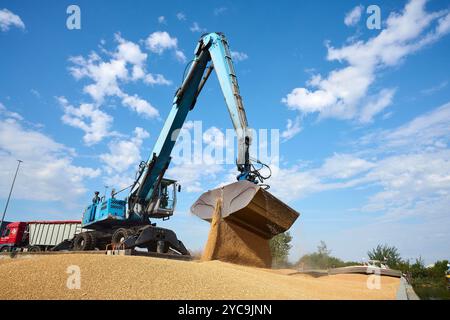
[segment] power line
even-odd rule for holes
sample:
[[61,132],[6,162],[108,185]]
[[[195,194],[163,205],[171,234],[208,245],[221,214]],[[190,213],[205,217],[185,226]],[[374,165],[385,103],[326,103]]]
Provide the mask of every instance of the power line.
[[7,200],[4,211],[2,217],[0,221],[0,229],[2,225],[6,214],[10,199],[14,186],[19,169],[20,166],[23,161],[22,160],[18,160],[17,159],[18,163],[14,177],[12,183],[11,187]]

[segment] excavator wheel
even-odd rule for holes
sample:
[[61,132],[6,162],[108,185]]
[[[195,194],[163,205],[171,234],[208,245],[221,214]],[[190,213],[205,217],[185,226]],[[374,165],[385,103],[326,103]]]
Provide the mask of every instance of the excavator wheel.
[[168,253],[170,248],[170,244],[166,241],[150,241],[146,246],[146,247],[149,252],[162,253]]
[[152,242],[148,243],[146,247],[149,253],[150,252],[157,252],[157,243],[155,242]]
[[95,232],[90,232],[88,233],[87,233],[90,238],[91,246],[92,249],[95,249],[96,248],[98,244],[98,240],[96,235]]
[[92,250],[93,248],[92,243],[92,239],[91,235],[87,232],[82,232],[77,235],[74,240],[74,250],[77,251],[85,251]]
[[119,228],[114,232],[112,236],[111,243],[114,245],[119,245],[124,242],[127,238],[135,234],[134,233],[132,230],[124,228]]

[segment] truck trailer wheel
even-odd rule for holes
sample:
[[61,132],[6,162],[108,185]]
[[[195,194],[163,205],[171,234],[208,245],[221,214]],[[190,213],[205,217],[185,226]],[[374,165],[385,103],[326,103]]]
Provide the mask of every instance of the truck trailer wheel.
[[0,252],[9,252],[9,250],[10,252],[9,247],[5,246],[6,247],[2,247],[0,250]]
[[74,250],[79,251],[86,251],[91,250],[93,249],[92,244],[92,238],[90,234],[86,232],[82,232],[77,235],[74,240]]
[[28,248],[28,251],[31,252],[40,252],[41,250],[42,249],[38,246],[32,246]]

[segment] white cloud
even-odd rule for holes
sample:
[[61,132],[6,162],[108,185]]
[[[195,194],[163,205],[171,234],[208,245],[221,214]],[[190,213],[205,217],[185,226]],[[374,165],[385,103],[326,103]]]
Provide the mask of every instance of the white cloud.
[[146,41],[147,48],[151,51],[158,54],[162,54],[165,50],[170,49],[176,49],[178,45],[178,41],[177,38],[172,38],[167,31],[156,31],[149,35]]
[[[128,170],[133,165],[135,170],[142,159],[140,152],[143,142],[143,140],[149,137],[149,133],[142,128],[136,127],[131,138],[130,139],[114,140],[108,143],[109,153],[101,154],[100,157],[105,166],[105,170],[109,175],[114,174],[116,178],[121,174]],[[118,184],[110,184],[113,185],[120,185]]]
[[190,27],[190,31],[193,32],[198,32],[203,33],[201,32],[206,32],[206,29],[201,27],[200,26],[197,22],[193,22],[192,26]]
[[218,150],[222,150],[225,146],[225,136],[223,132],[218,128],[214,126],[213,126],[209,128],[203,133],[203,143],[210,147],[215,148]]
[[285,200],[290,201],[316,193],[329,190],[360,188],[370,189],[367,202],[357,210],[361,212],[382,212],[381,220],[397,220],[413,217],[428,219],[445,215],[442,204],[448,202],[450,198],[450,102],[426,114],[418,116],[404,125],[365,136],[357,143],[358,151],[354,153],[335,154],[327,158],[320,166],[293,166],[289,168],[273,168],[274,174],[269,183],[274,194]]
[[187,59],[184,53],[183,52],[183,51],[177,49],[176,51],[175,49],[175,55],[178,61],[182,63],[184,63],[188,60]]
[[296,135],[302,130],[300,122],[300,117],[296,117],[295,120],[288,119],[287,122],[286,129],[281,133],[281,137],[282,137],[284,141],[286,141],[292,138]]
[[305,114],[312,113],[318,113],[323,117],[333,117],[341,119],[357,119],[364,122],[369,122],[392,101],[393,89],[385,88],[373,96],[379,95],[381,100],[368,106],[363,105],[366,97],[380,70],[398,65],[404,58],[445,35],[450,31],[450,14],[446,10],[429,13],[425,11],[425,0],[411,0],[405,7],[402,13],[391,13],[387,19],[385,28],[376,36],[364,41],[360,41],[338,48],[327,45],[328,49],[327,59],[331,61],[346,62],[349,66],[331,71],[325,78],[318,74],[314,75],[307,83],[308,88],[302,87],[293,89],[282,101],[290,108]]
[[[130,95],[123,91],[122,85],[130,82],[141,81],[150,85],[170,85],[171,81],[167,80],[163,75],[148,73],[146,69],[147,53],[143,52],[138,44],[124,39],[120,34],[115,34],[115,38],[117,46],[114,52],[103,51],[112,58],[108,60],[102,59],[97,53],[93,52],[87,58],[80,56],[72,57],[68,60],[73,63],[69,68],[70,72],[75,79],[87,78],[93,82],[84,86],[83,91],[90,96],[94,101],[95,109],[100,112],[99,108],[104,102],[107,97],[118,97],[123,105],[140,114],[151,118],[159,115],[158,110],[149,102],[136,95]],[[106,118],[104,112],[101,116],[105,123]]]
[[64,114],[61,119],[66,124],[84,131],[83,141],[88,145],[92,145],[98,143],[104,138],[111,135],[110,130],[113,121],[112,117],[99,109],[99,108],[92,104],[82,104],[78,107],[72,106],[65,97],[58,97],[57,100],[63,108]]
[[362,123],[368,123],[372,121],[374,116],[379,113],[388,106],[392,104],[393,97],[395,93],[396,89],[383,89],[374,97],[370,98],[368,102],[364,105],[362,107],[359,117],[359,121]]
[[[108,174],[108,175],[104,177],[103,182],[111,189],[109,190],[115,189],[115,192],[126,188],[133,184],[134,180],[135,174],[136,173],[131,170],[121,174],[113,173],[115,174]],[[127,189],[117,197],[124,197],[124,195],[129,190]]]
[[166,176],[172,177],[178,181],[183,187],[186,192],[201,192],[205,191],[205,184],[216,180],[219,174],[224,171],[223,165],[219,164],[205,163],[185,163],[178,165],[170,166],[167,172]]
[[421,93],[425,95],[430,95],[435,93],[447,87],[448,83],[448,81],[446,80],[441,82],[438,85],[428,88],[421,90]]
[[159,16],[158,19],[158,23],[163,24],[167,24],[166,18],[163,16]]
[[217,16],[218,16],[225,13],[227,10],[227,8],[225,7],[217,7],[219,8],[215,8],[214,11],[214,15]]
[[372,168],[376,165],[373,163],[360,158],[353,155],[345,154],[335,154],[331,157],[327,158],[321,168],[318,170],[317,175],[328,178],[345,179],[351,178]]
[[180,21],[185,21],[186,19],[186,15],[182,12],[178,12],[176,15],[177,19]]
[[145,63],[147,59],[147,53],[142,52],[139,45],[130,41],[123,39],[120,35],[116,34],[115,36],[116,40],[119,44],[115,53],[114,52],[114,57],[119,61],[123,61],[132,65],[132,79],[135,80],[143,78],[145,75]]
[[75,202],[77,198],[87,192],[83,180],[98,177],[102,171],[96,169],[75,165],[73,158],[75,154],[73,150],[57,142],[50,137],[38,131],[27,128],[15,118],[6,116],[5,120],[0,118],[0,164],[0,192],[5,195],[9,189],[13,173],[17,164],[16,159],[24,161],[17,179],[13,196],[18,199],[41,201],[60,201],[67,205]]
[[[186,150],[182,150],[188,154],[179,155],[174,149],[173,158],[169,167],[166,175],[178,181],[187,192],[199,192],[207,190],[208,188],[215,187],[215,180],[219,180],[219,176],[225,171],[224,165],[220,159],[216,159],[215,150],[222,151],[225,144],[225,137],[223,132],[218,128],[213,126],[205,130],[201,136],[199,141],[193,140],[186,140],[190,146],[198,144],[202,144],[201,154],[193,154]],[[186,137],[193,137],[192,132],[196,124],[192,121],[187,121],[183,124],[181,136],[185,137],[183,133],[187,134]],[[191,151],[196,152],[192,148]]]
[[10,118],[12,118],[18,120],[23,120],[23,118],[19,113],[13,112],[9,110],[0,102],[0,115]]
[[375,166],[372,162],[363,159],[351,154],[336,154],[326,159],[320,166],[314,167],[307,165],[295,165],[283,168],[275,165],[271,165],[272,173],[272,177],[267,182],[271,187],[269,191],[284,201],[288,202],[307,197],[313,194],[329,190],[335,190],[355,187],[362,184],[363,174],[367,173],[369,169]]
[[384,218],[395,219],[400,219],[420,214],[430,215],[442,214],[438,212],[420,212],[417,208],[424,202],[432,203],[446,199],[447,203],[450,196],[450,153],[448,149],[444,151],[392,155],[376,161],[370,161],[351,154],[338,154],[326,159],[321,166],[314,168],[303,168],[296,166],[288,168],[272,168],[273,176],[268,182],[271,186],[271,192],[285,201],[291,201],[306,197],[323,191],[366,187],[379,188],[368,199],[367,203],[361,207],[360,211],[372,211],[383,212]]
[[36,98],[40,99],[41,97],[41,95],[39,91],[35,89],[31,89],[30,91]]
[[193,129],[195,124],[194,125],[194,121],[190,120],[189,120],[185,122],[184,123],[182,127],[182,131],[183,129],[188,130],[189,130]]
[[131,96],[129,95],[124,95],[122,99],[122,104],[126,106],[140,114],[144,115],[150,118],[156,117],[160,116],[158,110],[145,100],[140,98],[136,95]]
[[391,156],[379,161],[376,167],[367,174],[366,180],[375,182],[383,189],[370,197],[368,202],[363,209],[369,211],[382,211],[387,212],[387,217],[392,218],[400,218],[418,215],[429,215],[444,214],[444,212],[420,212],[417,210],[423,202],[431,203],[450,200],[450,150],[441,150],[443,151],[417,153]]
[[147,58],[147,54],[142,52],[139,45],[130,41],[128,41],[121,37],[120,34],[115,34],[115,39],[119,44],[114,55],[118,60],[123,60],[134,65],[142,66],[145,62]]
[[5,9],[0,10],[0,30],[4,32],[7,31],[12,27],[16,27],[21,29],[25,29],[25,25],[19,16],[8,10],[9,9],[3,8]]
[[184,54],[178,47],[178,41],[176,37],[171,37],[169,33],[165,31],[157,31],[150,34],[145,41],[147,48],[152,52],[159,54],[161,54],[167,50],[174,50],[176,59],[182,63],[186,62],[186,58]]
[[144,78],[144,82],[151,85],[171,85],[172,83],[172,81],[168,80],[161,74],[147,74]]
[[355,26],[360,20],[364,7],[361,5],[355,7],[345,15],[344,23],[348,26]]
[[429,112],[415,118],[406,124],[395,129],[378,132],[366,135],[360,139],[359,144],[363,146],[369,146],[373,149],[376,148],[386,152],[390,150],[415,151],[428,150],[434,151],[438,149],[447,148],[450,136],[450,103],[447,103]]
[[108,144],[109,152],[100,155],[100,159],[104,165],[103,168],[108,173],[103,180],[105,184],[117,191],[131,185],[134,181],[135,174],[139,164],[143,160],[141,153],[144,140],[150,136],[148,132],[142,128],[136,127],[131,137],[113,140]]
[[91,54],[88,59],[86,59],[80,56],[70,58],[70,61],[75,65],[69,68],[72,74],[76,79],[80,79],[86,77],[94,81],[92,83],[85,86],[83,90],[93,98],[98,104],[102,104],[106,96],[115,96],[120,94],[121,90],[119,86],[119,81],[125,81],[128,77],[128,72],[126,66],[126,62],[123,60],[112,60],[108,62],[103,62],[97,54]]
[[234,51],[232,51],[230,52],[233,60],[238,61],[243,61],[248,59],[248,55],[246,53],[242,52]]

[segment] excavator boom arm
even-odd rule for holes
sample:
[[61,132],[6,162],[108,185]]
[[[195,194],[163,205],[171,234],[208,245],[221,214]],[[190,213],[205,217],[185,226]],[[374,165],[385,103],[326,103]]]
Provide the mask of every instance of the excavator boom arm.
[[211,73],[215,69],[238,140],[238,150],[237,165],[240,172],[239,180],[251,180],[250,169],[249,150],[251,142],[251,137],[242,100],[240,94],[231,56],[227,41],[224,35],[220,33],[210,33],[202,36],[196,48],[194,58],[180,88],[176,92],[171,110],[155,145],[151,156],[145,165],[141,167],[140,173],[131,189],[128,201],[128,210],[143,216],[150,211],[155,193],[171,160],[171,153],[188,113],[195,105],[198,96]]

